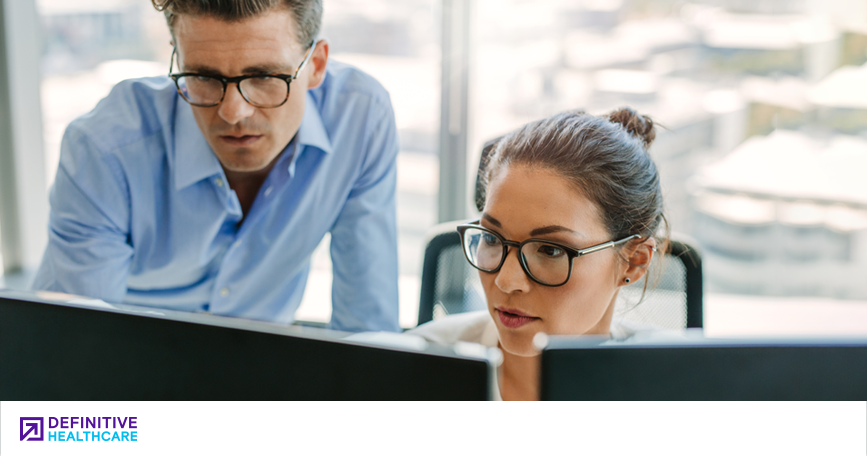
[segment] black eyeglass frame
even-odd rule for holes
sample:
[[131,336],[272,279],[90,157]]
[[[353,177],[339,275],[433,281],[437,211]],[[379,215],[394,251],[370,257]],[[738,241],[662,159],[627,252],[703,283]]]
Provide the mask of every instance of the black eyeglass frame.
[[[285,104],[288,100],[290,93],[290,86],[291,82],[297,79],[299,75],[310,59],[316,46],[320,42],[314,39],[311,43],[302,62],[297,68],[294,75],[272,73],[248,75],[226,78],[228,77],[210,75],[197,73],[172,73],[174,60],[177,53],[177,46],[173,50],[170,62],[169,77],[174,80],[178,92],[183,99],[192,105],[199,107],[214,107],[219,105],[224,99],[227,89],[228,84],[234,83],[245,101],[254,106],[265,109],[276,108]],[[285,99],[279,104],[272,106],[260,106],[252,102],[241,89],[240,84],[243,80],[262,77],[272,77],[280,79],[286,82],[287,88]],[[222,84],[222,93],[220,99],[216,103],[210,104],[202,104],[193,102],[184,95],[179,83],[179,79],[188,76],[206,77],[220,81]]]
[[[459,225],[457,229],[461,239],[461,247],[465,257],[470,265],[483,272],[490,273],[496,273],[502,268],[508,256],[508,247],[515,247],[520,265],[527,276],[538,284],[549,287],[556,287],[564,285],[570,280],[573,269],[573,260],[578,257],[596,252],[622,244],[634,239],[642,239],[641,235],[635,234],[619,240],[606,242],[581,249],[576,249],[550,240],[535,238],[528,239],[521,242],[507,240],[497,233],[480,225],[480,220],[476,220],[466,224]],[[532,242],[539,242],[555,246],[564,250],[569,258],[569,270],[566,278],[561,284],[548,284],[537,279],[530,271],[522,252],[523,246]],[[503,254],[497,267],[489,270],[481,268],[475,265],[468,256],[465,241],[465,231],[470,228],[481,230],[498,238],[503,246]]]

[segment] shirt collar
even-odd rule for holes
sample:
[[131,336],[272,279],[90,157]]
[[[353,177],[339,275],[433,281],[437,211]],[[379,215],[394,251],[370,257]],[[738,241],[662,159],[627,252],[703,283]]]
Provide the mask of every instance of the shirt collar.
[[[176,190],[182,189],[199,181],[213,176],[222,174],[222,167],[200,130],[194,118],[189,104],[179,100],[175,127],[174,144],[176,168],[174,177]],[[296,137],[296,150],[301,151],[303,146],[313,146],[326,153],[332,153],[332,146],[329,138],[314,100],[308,91],[304,115]],[[290,166],[290,175],[298,155],[296,152],[293,156]]]
[[329,137],[326,131],[321,117],[315,101],[309,91],[307,93],[305,111],[297,136],[299,146],[312,146],[317,148],[326,153],[332,153],[332,145]]

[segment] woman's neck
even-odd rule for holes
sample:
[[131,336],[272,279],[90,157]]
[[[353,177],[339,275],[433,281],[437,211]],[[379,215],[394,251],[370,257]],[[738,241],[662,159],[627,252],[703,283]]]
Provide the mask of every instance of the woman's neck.
[[501,366],[500,377],[500,389],[501,395],[504,400],[539,400],[539,378],[540,356],[525,357],[512,354],[507,352],[501,348],[503,355],[503,362]]

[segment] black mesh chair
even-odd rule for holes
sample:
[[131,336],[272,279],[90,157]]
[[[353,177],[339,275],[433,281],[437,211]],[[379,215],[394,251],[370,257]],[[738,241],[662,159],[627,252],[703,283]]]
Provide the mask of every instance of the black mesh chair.
[[[644,323],[668,329],[699,328],[703,327],[703,288],[701,258],[697,250],[682,236],[673,235],[669,250],[663,255],[657,255],[650,269],[651,273],[641,280],[622,288],[615,309],[615,316],[637,323]],[[430,232],[424,257],[418,325],[446,315],[487,309],[478,271],[469,265],[462,252],[459,235],[455,228],[460,222],[451,222],[435,226]],[[483,210],[485,197],[481,174],[487,163],[488,156],[497,140],[486,143],[482,153],[476,182],[475,201],[478,211]]]

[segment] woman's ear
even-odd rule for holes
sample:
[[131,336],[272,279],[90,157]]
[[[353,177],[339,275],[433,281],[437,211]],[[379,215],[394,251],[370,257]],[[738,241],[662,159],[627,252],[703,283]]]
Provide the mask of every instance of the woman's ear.
[[636,282],[642,278],[646,273],[656,251],[656,240],[652,237],[640,242],[627,244],[621,252],[625,261],[623,270],[620,281],[620,285],[625,285]]

